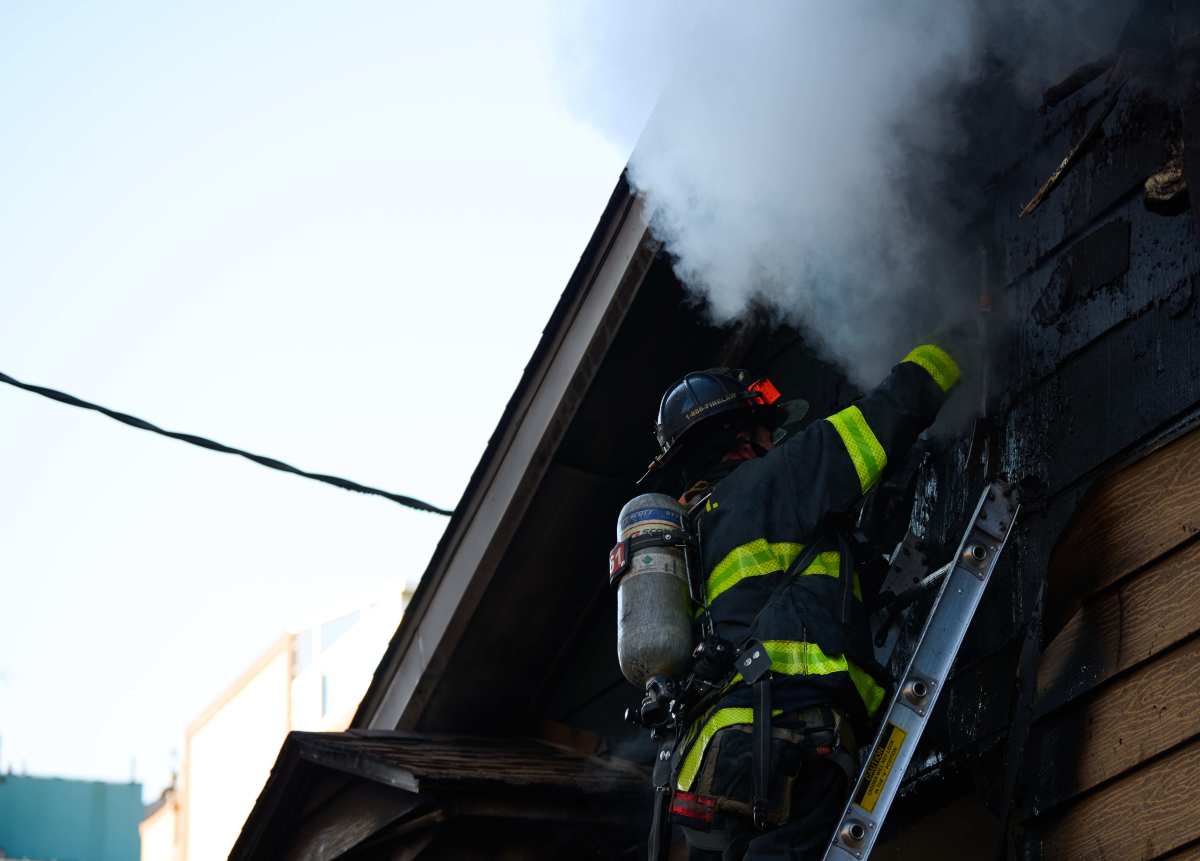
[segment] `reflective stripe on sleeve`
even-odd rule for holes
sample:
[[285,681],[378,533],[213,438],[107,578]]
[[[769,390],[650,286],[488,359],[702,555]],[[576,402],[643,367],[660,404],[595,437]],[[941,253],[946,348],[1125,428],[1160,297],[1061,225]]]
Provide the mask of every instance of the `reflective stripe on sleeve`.
[[859,479],[861,489],[864,493],[876,484],[887,463],[886,453],[868,424],[860,409],[856,406],[851,406],[826,419],[836,430],[853,464]]
[[[805,545],[791,542],[768,542],[764,539],[758,539],[734,548],[715,566],[707,581],[706,591],[709,604],[713,603],[717,597],[744,579],[785,571],[803,550]],[[800,575],[822,575],[836,578],[840,577],[840,558],[837,551],[827,551],[819,554]],[[861,586],[856,572],[851,588],[855,597],[862,601]]]
[[791,542],[770,543],[763,539],[757,539],[732,549],[713,569],[707,580],[707,597],[710,604],[720,595],[747,577],[761,576],[786,569],[802,550],[804,545]]
[[942,391],[946,392],[956,384],[960,378],[961,372],[956,362],[946,351],[936,345],[929,344],[916,347],[901,361],[915,364],[927,371]]
[[873,717],[881,706],[887,692],[876,681],[873,677],[852,662],[848,662],[848,673],[866,708],[869,717]]

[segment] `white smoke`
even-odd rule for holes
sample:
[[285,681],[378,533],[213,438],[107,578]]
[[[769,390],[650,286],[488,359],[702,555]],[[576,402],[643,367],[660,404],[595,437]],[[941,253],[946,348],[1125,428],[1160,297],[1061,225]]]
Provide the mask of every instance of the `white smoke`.
[[[562,26],[564,84],[575,108],[618,138],[630,138],[659,96],[630,160],[628,177],[645,199],[653,228],[676,260],[676,273],[718,323],[731,321],[757,306],[800,328],[858,382],[874,382],[915,340],[971,315],[979,289],[978,246],[966,247],[958,234],[969,214],[949,168],[967,143],[955,97],[979,76],[986,49],[1006,55],[1031,114],[1048,77],[1105,53],[1091,42],[1110,41],[1119,14],[1106,14],[1101,25],[1078,19],[1086,0],[982,6],[960,0],[841,0],[837,2],[655,3],[640,7],[598,0],[579,8]],[[1070,44],[1054,43],[1071,22]]]

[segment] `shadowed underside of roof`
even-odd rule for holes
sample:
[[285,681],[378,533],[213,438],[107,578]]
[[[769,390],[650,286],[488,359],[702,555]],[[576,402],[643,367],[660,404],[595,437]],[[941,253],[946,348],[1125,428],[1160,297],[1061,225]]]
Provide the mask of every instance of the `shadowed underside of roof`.
[[468,736],[350,731],[345,733],[291,733],[229,858],[234,859],[302,858],[315,859],[392,857],[392,853],[433,851],[432,857],[486,857],[498,840],[505,845],[535,837],[542,848],[531,847],[526,857],[552,857],[567,851],[574,857],[606,857],[638,842],[642,827],[638,813],[645,809],[647,773],[629,763],[588,756],[531,739],[497,739]]

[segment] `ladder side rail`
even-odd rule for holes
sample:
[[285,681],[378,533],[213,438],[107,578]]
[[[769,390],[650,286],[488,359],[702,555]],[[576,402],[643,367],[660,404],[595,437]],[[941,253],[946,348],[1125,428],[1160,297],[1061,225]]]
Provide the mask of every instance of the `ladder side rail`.
[[993,484],[984,491],[935,600],[904,674],[882,719],[870,751],[823,858],[828,861],[863,861],[869,856],[910,763],[992,573],[1010,534],[1018,509],[1012,499],[1012,488],[1006,485]]

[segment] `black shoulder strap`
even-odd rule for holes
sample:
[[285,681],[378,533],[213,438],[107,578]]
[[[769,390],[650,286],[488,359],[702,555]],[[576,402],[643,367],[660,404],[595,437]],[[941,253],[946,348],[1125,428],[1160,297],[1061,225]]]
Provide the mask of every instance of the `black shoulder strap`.
[[670,811],[672,791],[669,787],[653,787],[654,796],[651,826],[647,840],[647,858],[651,861],[665,861],[668,855],[671,831],[670,822]]
[[764,612],[776,602],[783,593],[790,587],[794,576],[809,567],[823,549],[830,543],[827,536],[823,533],[819,533],[797,556],[785,571],[785,575],[769,596],[750,623],[748,630],[753,631]]
[[771,774],[771,742],[772,734],[771,689],[770,674],[760,679],[753,686],[756,694],[753,714],[752,745],[752,775],[753,787],[752,822],[756,829],[763,830],[767,827]]

